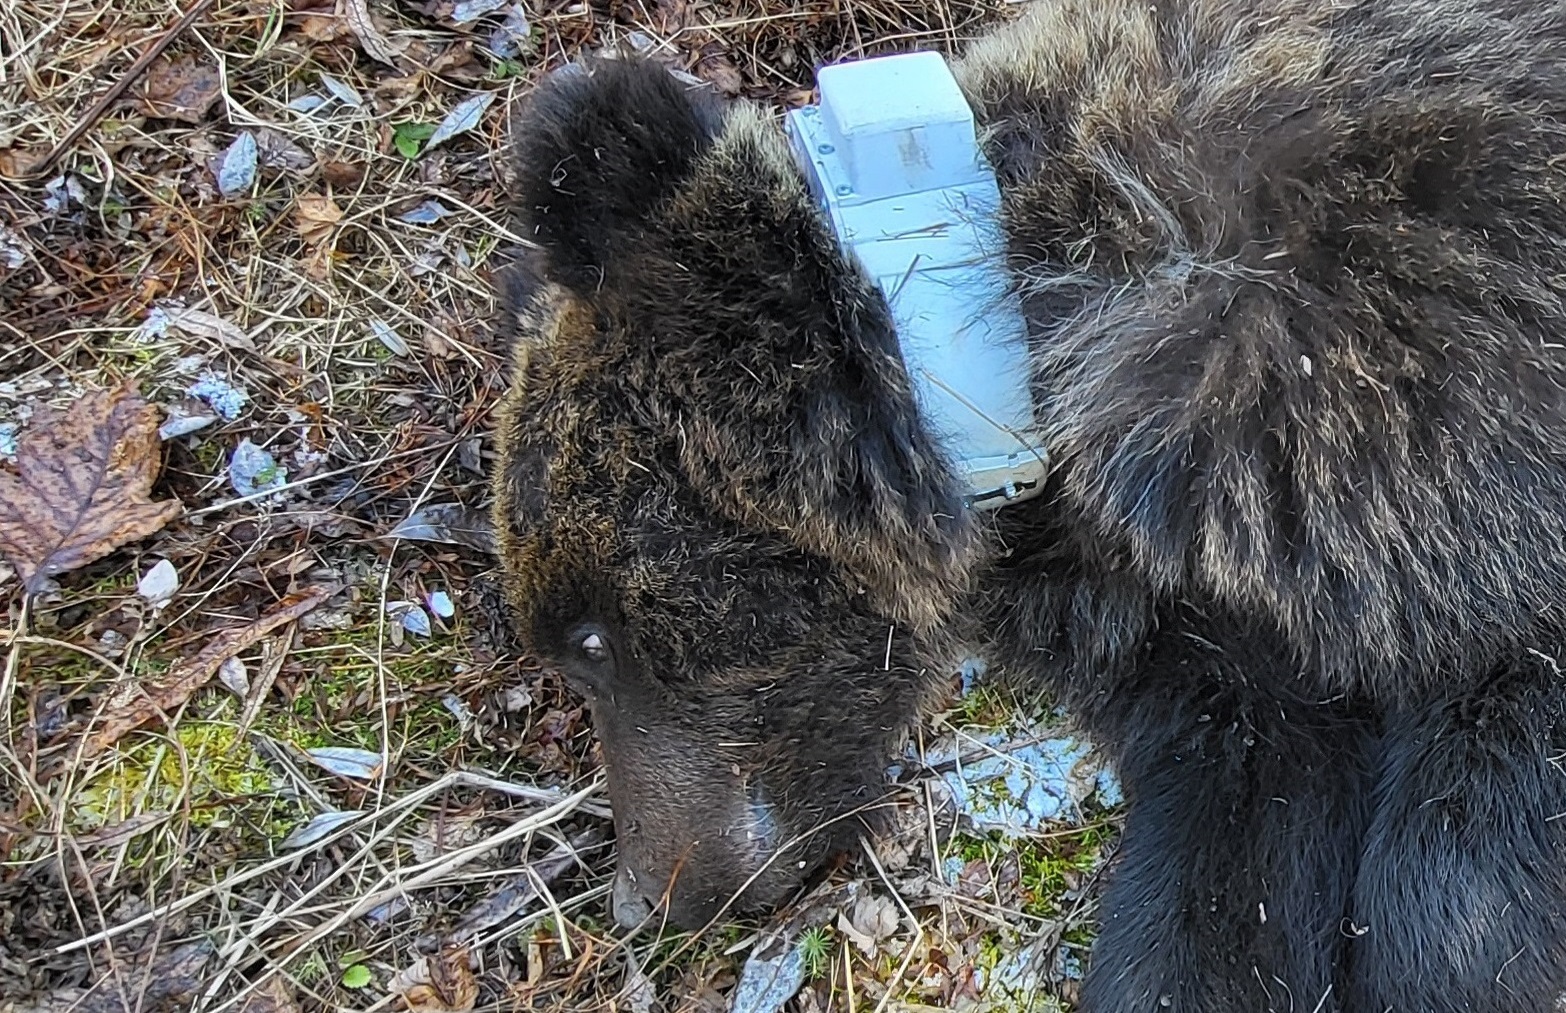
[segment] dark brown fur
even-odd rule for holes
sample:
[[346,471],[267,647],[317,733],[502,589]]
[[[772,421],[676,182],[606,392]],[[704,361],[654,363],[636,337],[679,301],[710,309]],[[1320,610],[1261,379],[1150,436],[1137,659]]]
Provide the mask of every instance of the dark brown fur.
[[[721,108],[646,63],[606,62],[543,86],[519,126],[518,205],[541,252],[507,284],[519,355],[502,422],[496,508],[513,603],[528,639],[587,692],[603,739],[623,856],[616,900],[623,916],[665,899],[676,922],[700,923],[743,887],[746,907],[777,902],[868,816],[897,743],[950,673],[958,644],[978,635],[1012,674],[1044,681],[1116,755],[1131,809],[1083,1002],[1089,1011],[1545,1011],[1566,979],[1566,774],[1566,688],[1558,669],[1566,627],[1566,8],[1513,1],[1036,0],[1025,19],[975,46],[958,68],[1002,183],[1010,261],[1027,312],[1039,424],[1053,468],[1045,496],[985,518],[965,513],[942,453],[922,427],[883,301],[838,252],[773,127],[747,108]],[[613,647],[609,662],[587,660],[578,645],[595,632]]]

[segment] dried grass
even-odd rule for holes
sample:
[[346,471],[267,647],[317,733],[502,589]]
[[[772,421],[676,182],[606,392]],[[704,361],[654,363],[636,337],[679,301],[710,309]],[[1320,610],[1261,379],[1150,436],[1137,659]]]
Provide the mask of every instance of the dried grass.
[[[237,417],[169,441],[162,492],[186,503],[186,516],[152,541],[73,575],[22,613],[20,596],[0,568],[0,593],[10,597],[0,700],[0,1009],[326,1010],[398,1008],[386,984],[489,900],[516,905],[507,918],[465,934],[478,1009],[707,1009],[721,1006],[750,936],[732,927],[697,939],[618,938],[606,929],[607,815],[582,707],[493,625],[486,556],[460,547],[379,538],[424,504],[484,502],[485,433],[505,355],[489,338],[490,274],[512,243],[499,165],[505,109],[545,71],[603,44],[649,48],[721,90],[784,107],[808,100],[813,65],[847,56],[959,43],[1005,12],[1001,0],[530,3],[531,48],[503,61],[485,48],[502,12],[465,27],[454,22],[450,0],[372,4],[373,28],[356,21],[356,0],[212,0],[189,29],[170,37],[189,0],[15,0],[0,9],[0,425],[24,425],[38,405],[65,405],[82,389],[134,378],[150,401],[190,408],[190,382],[211,373],[249,396]],[[824,973],[794,1004],[880,1010],[963,991],[929,954],[970,952],[985,932],[1020,938],[1040,919],[1010,905],[1016,890],[949,890],[928,873],[951,849],[916,785],[904,794],[910,829],[862,867],[864,888],[894,899],[906,925],[893,951],[870,956],[841,941]],[[243,699],[216,686],[107,755],[43,776],[127,689],[198,649],[211,631],[251,619],[297,584],[340,580],[349,590],[305,621],[241,656],[250,689]],[[476,129],[412,160],[397,152],[398,127],[437,123],[466,97],[497,95]],[[240,495],[225,468],[242,438],[270,450],[289,477],[275,494]],[[427,639],[404,635],[385,607],[439,590],[460,600],[458,615]],[[242,130],[261,141],[262,167],[245,193],[221,194],[213,166]],[[358,746],[384,759],[378,779],[338,777],[308,762],[304,748]],[[168,46],[38,179],[28,176],[153,46]],[[183,582],[171,606],[156,612],[135,594],[136,577],[159,558],[174,561]],[[286,834],[335,809],[362,813],[305,847],[281,849]],[[182,308],[207,314],[208,326],[146,326]],[[433,223],[403,220],[426,200],[447,211]],[[172,116],[170,103],[193,96],[208,108]],[[296,100],[314,93],[330,103],[302,112]],[[648,974],[656,999],[630,986]]]

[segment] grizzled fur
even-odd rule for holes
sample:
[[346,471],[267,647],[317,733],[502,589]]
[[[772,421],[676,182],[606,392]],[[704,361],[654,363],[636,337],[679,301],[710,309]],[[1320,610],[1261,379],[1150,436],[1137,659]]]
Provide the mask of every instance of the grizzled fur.
[[885,765],[971,636],[1011,672],[1047,684],[1116,757],[1130,806],[1082,1002],[1087,1012],[1541,1013],[1566,984],[1566,642],[1566,7],[1510,0],[1034,0],[1023,19],[973,46],[956,68],[1001,181],[1009,262],[1026,311],[1038,426],[1053,469],[1042,497],[986,516],[964,512],[949,464],[922,425],[883,300],[838,250],[774,127],[747,107],[723,107],[644,62],[606,61],[543,85],[519,125],[518,206],[538,253],[507,281],[518,363],[502,416],[496,508],[512,601],[528,638],[585,692],[602,736],[621,845],[616,912],[633,921],[661,902],[676,923],[698,925],[738,895],[742,908],[774,904],[873,818]]

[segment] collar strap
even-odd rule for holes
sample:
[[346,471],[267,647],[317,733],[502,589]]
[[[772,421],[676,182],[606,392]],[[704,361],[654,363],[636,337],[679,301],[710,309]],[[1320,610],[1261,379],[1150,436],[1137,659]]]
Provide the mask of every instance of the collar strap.
[[828,216],[841,246],[858,260],[887,300],[923,417],[965,479],[970,507],[986,510],[1038,494],[1047,464],[1035,438],[1024,319],[1005,268],[998,185],[978,146],[973,113],[939,53],[925,52],[864,60],[821,68],[817,76],[820,104],[788,112],[784,129],[813,194]]

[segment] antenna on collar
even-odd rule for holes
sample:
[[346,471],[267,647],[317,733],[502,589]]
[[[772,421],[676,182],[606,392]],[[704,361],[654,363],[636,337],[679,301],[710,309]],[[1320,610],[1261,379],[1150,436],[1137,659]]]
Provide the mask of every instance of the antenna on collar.
[[978,147],[973,113],[940,53],[927,52],[870,59],[826,67],[817,72],[820,104],[788,112],[784,129],[813,193],[827,213],[842,247],[859,261],[886,298],[925,422],[942,442],[967,483],[970,506],[985,510],[1038,494],[1048,466],[1035,438],[1024,318],[1005,269],[999,185]]

